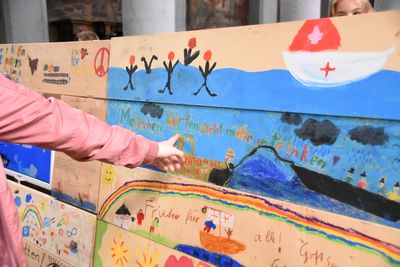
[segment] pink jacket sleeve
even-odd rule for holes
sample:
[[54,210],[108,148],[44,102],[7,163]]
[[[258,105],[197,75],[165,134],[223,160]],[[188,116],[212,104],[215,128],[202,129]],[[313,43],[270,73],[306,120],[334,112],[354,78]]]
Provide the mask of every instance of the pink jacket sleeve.
[[158,144],[119,126],[111,126],[93,116],[73,108],[59,100],[52,98],[47,99],[36,92],[12,81],[0,74],[0,140],[10,142],[35,145],[44,148],[62,151],[75,159],[83,161],[92,160],[99,160],[113,164],[131,167],[153,162],[158,152]]

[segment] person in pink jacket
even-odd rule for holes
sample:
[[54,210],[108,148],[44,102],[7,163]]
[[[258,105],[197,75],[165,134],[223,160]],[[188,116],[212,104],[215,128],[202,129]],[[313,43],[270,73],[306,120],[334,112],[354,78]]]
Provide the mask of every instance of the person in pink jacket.
[[[159,143],[152,141],[119,126],[112,126],[100,120],[93,116],[71,107],[59,100],[52,98],[47,99],[38,93],[11,80],[0,74],[0,140],[10,142],[36,145],[40,147],[64,152],[73,158],[80,161],[98,160],[112,164],[133,167],[143,164],[152,164],[161,169],[173,171],[180,168],[183,161],[183,152],[173,147],[179,135]],[[4,167],[0,164],[0,266],[26,266],[22,242],[21,225],[12,194],[8,187]]]

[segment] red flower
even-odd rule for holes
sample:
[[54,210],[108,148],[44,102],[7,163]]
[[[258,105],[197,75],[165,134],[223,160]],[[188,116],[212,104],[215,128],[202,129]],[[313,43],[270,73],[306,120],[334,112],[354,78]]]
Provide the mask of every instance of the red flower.
[[212,56],[212,52],[209,50],[207,50],[204,54],[203,58],[207,61],[209,61],[210,60]]
[[130,56],[130,60],[129,60],[131,65],[133,65],[135,61],[135,57],[136,56],[132,55]]
[[196,47],[196,38],[194,37],[190,39],[189,39],[188,43],[188,47],[191,49],[194,49],[192,48]]
[[175,55],[173,51],[171,51],[170,53],[169,51],[168,58],[168,59],[172,61],[174,59]]

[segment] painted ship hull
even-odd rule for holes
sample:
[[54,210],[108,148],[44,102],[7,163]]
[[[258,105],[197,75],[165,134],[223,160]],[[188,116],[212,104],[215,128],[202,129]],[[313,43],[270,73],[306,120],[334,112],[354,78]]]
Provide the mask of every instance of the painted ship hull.
[[386,219],[392,221],[396,222],[400,220],[400,203],[395,202],[380,195],[354,186],[346,182],[330,177],[330,176],[318,173],[305,168],[290,164],[292,168],[303,183],[307,188],[314,191],[325,195],[344,203]]
[[[291,167],[297,176],[306,188],[320,194],[326,195],[331,198],[385,219],[396,222],[400,221],[400,203],[389,199],[381,195],[373,193],[364,189],[356,187],[348,183],[324,174],[319,173],[296,165],[293,161],[282,158],[273,147],[266,145],[262,145],[255,148],[239,162],[235,168],[239,166],[248,158],[254,155],[259,149],[266,149],[272,152],[280,161],[284,162]],[[219,185],[225,185],[229,184],[232,173],[232,171],[228,169],[217,170],[211,173],[209,181]]]
[[238,253],[244,250],[245,250],[245,245],[242,243],[238,241],[224,237],[212,235],[212,234],[202,231],[199,232],[199,233],[201,245],[206,249],[210,251],[223,254],[227,254],[229,255]]
[[[306,86],[315,87],[333,87],[348,84],[366,78],[382,69],[389,57],[394,51],[394,47],[382,52],[295,52],[284,52],[283,55],[284,60],[289,71],[294,78]],[[329,66],[330,70],[326,73],[324,68]]]

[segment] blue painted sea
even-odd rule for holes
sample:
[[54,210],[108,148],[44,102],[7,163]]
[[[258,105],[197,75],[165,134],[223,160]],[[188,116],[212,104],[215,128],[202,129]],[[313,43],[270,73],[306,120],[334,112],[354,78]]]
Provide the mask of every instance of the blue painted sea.
[[395,71],[383,70],[365,79],[345,85],[330,88],[308,87],[295,80],[287,70],[272,70],[256,72],[248,72],[232,68],[216,69],[207,77],[207,83],[209,90],[218,95],[212,98],[203,87],[197,96],[193,95],[202,85],[204,80],[198,68],[190,66],[185,66],[179,63],[174,70],[171,76],[171,95],[166,88],[165,93],[159,93],[159,89],[164,89],[167,81],[168,75],[164,68],[153,69],[149,74],[142,70],[136,71],[132,76],[132,83],[135,89],[122,89],[129,83],[129,77],[124,68],[109,68],[108,98],[113,99],[118,99],[207,106],[274,111],[286,111],[313,114],[363,117],[368,118],[400,119],[400,73]]
[[179,251],[183,252],[197,258],[201,260],[212,264],[216,266],[237,267],[243,267],[243,265],[226,255],[221,254],[212,252],[201,248],[182,244],[179,245],[174,248]]

